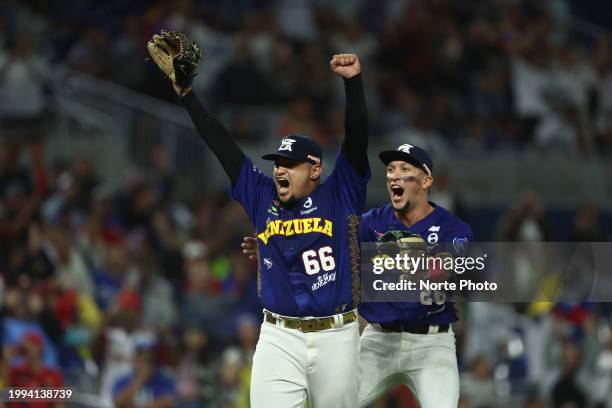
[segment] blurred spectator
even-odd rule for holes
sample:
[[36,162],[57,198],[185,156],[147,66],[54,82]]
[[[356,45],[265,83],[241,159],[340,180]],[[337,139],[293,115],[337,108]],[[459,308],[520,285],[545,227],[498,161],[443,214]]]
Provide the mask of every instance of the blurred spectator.
[[127,287],[128,280],[132,281],[136,275],[136,271],[132,267],[129,257],[130,255],[126,247],[124,238],[116,234],[107,237],[105,255],[105,261],[103,266],[93,272],[93,278],[95,285],[96,300],[99,306],[103,310],[107,310],[116,302],[117,296],[124,287]]
[[357,18],[354,18],[345,23],[342,28],[331,40],[331,45],[335,54],[346,53],[346,49],[358,55],[363,66],[370,66],[371,61],[378,51],[379,45],[373,36],[365,30],[363,26]]
[[245,395],[245,391],[243,387],[243,382],[241,377],[244,361],[239,349],[232,347],[228,347],[223,352],[221,356],[221,364],[219,372],[219,376],[216,382],[215,388],[217,392],[216,400],[218,401],[221,407],[242,407],[244,403],[244,397],[248,402],[248,394]]
[[150,247],[145,246],[140,249],[136,263],[136,268],[138,271],[138,281],[135,285],[137,286],[142,297],[142,302],[143,314],[142,319],[144,326],[154,329],[161,332],[167,332],[173,327],[177,320],[177,312],[175,304],[171,285],[161,276],[161,272]]
[[178,362],[176,379],[179,402],[178,406],[181,408],[193,408],[202,406],[203,401],[209,401],[214,400],[215,390],[212,383],[214,378],[214,369],[211,365],[212,356],[207,334],[201,327],[187,327],[183,332],[182,338],[183,354]]
[[135,16],[129,16],[123,19],[121,33],[112,43],[110,51],[111,57],[113,62],[112,79],[121,84],[142,91],[146,90],[142,75],[144,62],[147,56],[146,49],[143,45],[145,41],[140,20]]
[[259,69],[263,72],[270,68],[273,50],[276,40],[275,36],[276,32],[276,27],[269,13],[261,12],[253,12],[244,15],[244,21],[242,25],[242,29],[239,35],[247,39],[247,46],[251,55],[256,62]]
[[[530,138],[533,130],[541,118],[550,113],[550,109],[547,98],[552,86],[552,72],[547,53],[547,47],[542,32],[538,31],[538,27],[530,26],[517,42],[509,46],[511,62],[511,76],[514,101],[514,110],[523,123],[523,133],[525,137]],[[541,30],[545,30],[544,26]]]
[[562,354],[562,371],[559,378],[553,388],[552,394],[553,406],[556,408],[562,408],[569,405],[578,408],[583,408],[587,407],[588,401],[584,384],[578,383],[580,379],[576,376],[581,364],[581,354],[579,348],[570,342],[566,342],[563,347]]
[[612,337],[608,328],[607,338],[604,342],[604,347],[597,356],[595,362],[595,375],[592,400],[599,406],[605,407],[606,402],[612,401]]
[[259,335],[259,331],[260,321],[251,315],[246,314],[239,317],[237,324],[238,328],[237,332],[240,345],[243,354],[247,362],[250,362],[254,353]]
[[594,67],[581,55],[580,51],[571,46],[558,46],[554,51],[556,55],[553,61],[554,82],[554,86],[561,95],[566,98],[569,106],[577,112],[578,117],[581,121],[585,119],[589,108],[590,97],[596,85],[596,76]]
[[[23,336],[19,344],[18,352],[22,355],[24,362],[11,368],[9,374],[9,379],[8,386],[15,388],[30,388],[34,389],[47,388],[59,388],[63,387],[62,374],[58,369],[47,366],[42,359],[42,352],[44,341],[41,335],[34,331],[28,331]],[[36,402],[11,403],[10,406],[21,407],[46,408],[59,408],[65,405],[60,402],[52,402],[34,401]]]
[[91,392],[96,392],[99,373],[99,369],[94,360],[93,350],[94,342],[100,331],[103,321],[103,317],[92,297],[79,293],[75,290],[62,290],[58,288],[49,294],[50,302],[53,308],[53,314],[61,326],[62,332],[60,352],[60,361],[66,383]]
[[117,234],[121,227],[117,214],[113,211],[112,194],[108,186],[97,186],[92,193],[92,201],[86,219],[81,227],[75,232],[75,244],[77,249],[81,254],[89,269],[93,271],[103,266],[106,250],[107,241],[111,240]]
[[606,240],[605,233],[601,226],[601,223],[599,219],[599,212],[597,204],[593,203],[584,203],[577,211],[574,220],[571,236],[571,240],[575,242],[601,242]]
[[44,88],[49,71],[47,64],[40,54],[34,54],[32,40],[28,34],[22,34],[13,48],[7,51],[0,49],[0,116],[4,131],[16,140],[21,139],[30,140],[35,137],[40,137],[43,131],[44,117],[46,107],[46,100]]
[[241,38],[238,43],[234,57],[223,70],[220,71],[218,79],[216,83],[215,93],[217,101],[223,104],[232,104],[236,105],[255,104],[266,102],[267,90],[262,89],[263,77],[248,47],[246,38]]
[[493,379],[491,364],[484,356],[478,356],[471,363],[469,372],[465,373],[461,376],[461,383],[460,387],[462,395],[470,402],[470,406],[477,408],[495,407],[498,400],[495,389],[495,383]]
[[65,289],[77,289],[83,294],[93,299],[95,294],[94,283],[91,276],[91,272],[80,254],[74,247],[67,232],[60,228],[56,227],[52,227],[47,230],[47,236],[49,240],[48,253],[48,257],[52,262],[55,276],[59,283],[59,285]]
[[266,88],[270,95],[270,101],[275,104],[282,104],[294,99],[297,95],[298,91],[298,82],[300,74],[300,66],[297,54],[293,49],[290,43],[280,38],[276,37],[271,44],[270,59],[263,73]]
[[[5,315],[2,319],[2,343],[4,352],[8,352],[12,356],[14,355],[13,350],[19,347],[21,341],[26,333],[37,333],[42,340],[42,357],[45,364],[52,367],[58,367],[57,349],[50,338],[50,334],[54,336],[56,340],[59,340],[58,332],[61,332],[58,326],[58,322],[54,318],[49,319],[43,300],[37,292],[29,290],[29,293],[22,289],[12,288],[8,288],[4,296],[4,307]],[[12,364],[16,360],[11,360]]]
[[86,208],[81,208],[79,202],[82,195],[81,187],[76,181],[73,174],[66,172],[59,176],[57,180],[57,191],[43,202],[42,214],[46,222],[57,225],[74,228],[80,226],[84,221]]
[[413,123],[404,127],[399,128],[389,135],[389,142],[394,146],[399,146],[406,143],[413,144],[427,150],[436,162],[444,161],[448,156],[448,148],[446,143],[433,127],[426,112],[422,109],[417,113]]
[[304,97],[300,97],[290,104],[286,113],[279,121],[278,127],[275,133],[276,137],[282,138],[288,135],[297,133],[306,135],[325,145],[327,141],[321,129],[319,128],[314,116],[314,109],[311,101]]
[[23,255],[24,246],[28,240],[28,227],[30,220],[36,216],[36,211],[39,200],[38,196],[33,193],[31,180],[29,174],[19,163],[21,149],[19,144],[13,143],[0,142],[0,244],[4,250],[0,252],[0,270],[6,271],[10,268],[15,268],[24,260],[15,256],[17,254]]
[[117,307],[110,311],[107,324],[100,338],[103,367],[100,382],[100,397],[108,403],[114,399],[113,387],[117,380],[127,375],[132,371],[134,358],[138,344],[155,341],[155,334],[149,330],[142,328],[142,323],[140,299],[136,293],[126,290],[118,301]]
[[308,0],[279,0],[276,5],[275,10],[276,21],[283,35],[292,40],[298,42],[314,41],[318,36],[318,30],[315,19],[315,12]]
[[186,293],[182,294],[181,305],[181,315],[183,324],[189,326],[200,326],[207,327],[211,342],[216,346],[226,340],[232,331],[232,321],[226,317],[235,308],[239,300],[223,294],[221,281],[215,277],[205,247],[192,245],[184,252],[186,273]]
[[446,209],[461,218],[464,218],[464,208],[458,193],[452,184],[450,177],[450,170],[446,167],[442,167],[435,170],[435,184],[431,191],[429,200]]
[[527,408],[545,408],[545,406],[544,402],[541,397],[537,394],[532,394],[534,395],[531,395],[526,399],[524,407]]
[[222,292],[229,298],[236,299],[237,303],[238,312],[260,315],[261,306],[260,301],[257,295],[257,277],[252,262],[245,258],[241,251],[233,251],[230,256],[230,268],[229,273],[222,283]]
[[149,408],[157,407],[170,408],[176,406],[176,390],[174,382],[159,369],[156,359],[154,345],[144,340],[144,342],[136,344],[136,350],[134,360],[133,370],[125,376],[119,378],[113,385],[113,397],[114,403],[117,408]]
[[544,117],[535,128],[535,145],[545,150],[577,154],[578,151],[589,152],[591,148],[586,129],[582,125],[582,121],[576,107],[569,105],[569,101],[559,99],[551,104],[551,112]]
[[334,97],[334,92],[339,84],[333,77],[327,64],[320,63],[328,59],[325,49],[320,45],[315,43],[306,45],[301,50],[300,54],[301,59],[300,64],[300,73],[298,82],[299,86],[298,93],[302,96],[310,101],[312,110],[315,115],[325,115]]
[[[168,18],[164,26],[174,30],[181,31],[189,33],[200,46],[206,57],[206,63],[199,64],[197,71],[198,75],[198,80],[194,82],[194,88],[201,93],[203,97],[210,97],[211,88],[216,84],[219,73],[224,70],[234,56],[234,52],[236,39],[236,34],[232,32],[228,32],[220,29],[213,24],[198,18],[199,13],[189,9],[191,5],[187,5],[183,7],[178,7]],[[160,75],[156,71],[155,75]]]
[[538,242],[551,240],[552,232],[548,221],[540,198],[537,193],[528,191],[523,193],[514,204],[502,218],[499,225],[499,237],[502,242],[526,242],[533,241]]
[[109,35],[103,29],[96,27],[87,27],[79,39],[71,48],[66,58],[66,62],[71,68],[87,74],[102,77],[108,76],[111,72],[111,62],[114,61],[110,57],[110,46]]

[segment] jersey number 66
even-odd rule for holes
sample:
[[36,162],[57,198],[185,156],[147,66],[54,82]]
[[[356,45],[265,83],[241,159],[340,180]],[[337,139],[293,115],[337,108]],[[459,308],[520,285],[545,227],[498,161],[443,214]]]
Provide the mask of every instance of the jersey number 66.
[[335,269],[335,260],[332,254],[332,248],[329,246],[325,246],[318,249],[318,251],[314,250],[307,250],[302,253],[302,258],[304,265],[305,272],[309,275],[313,275],[318,273],[322,270],[327,272]]

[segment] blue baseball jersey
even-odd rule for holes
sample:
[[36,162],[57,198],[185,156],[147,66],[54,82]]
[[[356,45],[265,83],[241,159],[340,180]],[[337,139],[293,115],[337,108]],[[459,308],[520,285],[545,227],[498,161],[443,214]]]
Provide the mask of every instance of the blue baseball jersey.
[[244,161],[239,178],[231,192],[233,198],[242,204],[255,228],[258,243],[260,278],[260,296],[263,306],[270,311],[287,316],[305,317],[312,316],[327,316],[349,310],[357,306],[359,299],[359,218],[364,209],[367,183],[370,177],[369,169],[363,178],[347,160],[344,153],[339,151],[333,172],[310,195],[299,200],[289,209],[280,204],[273,180],[256,167],[248,158]]
[[[391,204],[370,210],[362,216],[360,231],[361,242],[376,242],[381,235],[390,230],[401,230],[419,234],[425,241],[431,254],[442,251],[446,252],[451,248],[454,255],[462,255],[472,237],[472,232],[470,227],[460,219],[443,208],[430,202],[434,207],[434,211],[424,218],[410,227],[405,226],[397,219]],[[380,323],[398,321],[427,325],[432,324],[439,325],[453,322],[458,319],[456,308],[452,302],[446,302],[440,305],[433,301],[435,294],[426,292],[421,298],[424,303],[414,302],[365,302],[360,305],[359,310],[361,316],[372,323]]]

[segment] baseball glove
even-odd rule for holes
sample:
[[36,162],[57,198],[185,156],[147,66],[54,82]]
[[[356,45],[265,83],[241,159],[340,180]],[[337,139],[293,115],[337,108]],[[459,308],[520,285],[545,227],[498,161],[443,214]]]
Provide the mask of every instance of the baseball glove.
[[398,254],[403,257],[405,255],[411,258],[422,258],[423,260],[418,270],[397,270],[402,276],[406,274],[410,275],[414,275],[413,278],[426,278],[428,274],[427,266],[425,260],[427,253],[427,245],[420,235],[406,231],[394,230],[389,230],[378,238],[377,243],[379,250],[383,252],[383,256],[389,256],[394,257]]
[[152,39],[148,42],[147,47],[148,52],[154,62],[167,77],[171,80],[173,84],[186,88],[190,86],[193,80],[198,64],[202,58],[200,47],[189,37],[182,33],[171,31],[162,30],[159,35],[155,34]]
[[393,254],[398,253],[401,257],[405,254],[409,257],[427,259],[425,263],[421,264],[421,268],[410,273],[421,279],[428,279],[438,281],[445,281],[453,278],[452,262],[448,263],[448,258],[453,258],[452,254],[445,252],[430,254],[426,243],[421,236],[407,231],[394,230],[390,230],[378,238],[377,245],[388,251],[398,248]]

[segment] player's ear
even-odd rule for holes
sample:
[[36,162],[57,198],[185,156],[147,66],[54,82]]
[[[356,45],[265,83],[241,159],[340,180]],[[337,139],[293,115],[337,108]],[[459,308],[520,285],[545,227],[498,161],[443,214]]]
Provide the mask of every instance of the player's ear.
[[313,182],[314,181],[320,178],[321,174],[321,164],[319,163],[312,165],[311,170],[310,178]]
[[434,180],[432,176],[426,175],[424,176],[422,183],[422,187],[425,189],[429,189],[432,185]]

